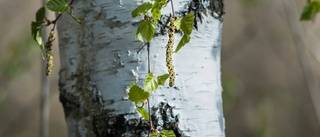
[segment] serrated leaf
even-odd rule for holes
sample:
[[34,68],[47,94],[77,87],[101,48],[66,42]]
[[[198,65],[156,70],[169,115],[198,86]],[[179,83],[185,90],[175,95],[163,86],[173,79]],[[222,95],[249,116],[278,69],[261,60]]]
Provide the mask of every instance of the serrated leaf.
[[33,21],[31,24],[31,28],[32,36],[35,41],[39,47],[42,53],[43,53],[43,44],[41,30],[43,22],[37,22]]
[[43,26],[45,15],[45,9],[46,8],[42,7],[41,8],[40,7],[36,13],[36,21],[31,22],[31,30],[32,36],[35,41],[39,47],[40,51],[41,50],[42,57],[44,60],[43,51],[44,49],[42,37],[41,29]]
[[145,80],[144,85],[144,90],[150,92],[156,90],[158,87],[158,82],[154,77],[153,73],[149,73]]
[[320,10],[320,1],[318,0],[314,1],[313,1],[309,3],[308,2],[306,6],[305,6],[300,18],[300,20],[306,21],[309,20],[313,19],[315,16]]
[[128,96],[130,97],[128,99],[133,102],[143,102],[150,96],[149,92],[147,92],[145,91],[135,84],[132,84],[129,90]]
[[175,24],[178,30],[181,30],[184,34],[177,46],[175,50],[175,52],[177,52],[186,44],[190,41],[190,35],[192,31],[194,20],[194,14],[192,13],[190,13],[188,14],[179,21],[179,20],[175,22]]
[[44,20],[45,16],[45,9],[46,8],[42,7],[36,12],[36,21],[39,22]]
[[33,21],[31,24],[31,30],[33,38],[36,42],[38,45],[42,45],[43,44],[41,36],[41,31],[40,33],[42,26],[43,22],[39,22]]
[[136,39],[137,39],[143,42],[143,41],[142,37],[146,39],[149,44],[154,35],[155,31],[155,24],[152,22],[148,20],[142,20],[139,25],[137,29],[136,35]]
[[157,5],[156,7],[155,5],[154,9],[153,7],[151,11],[152,15],[153,18],[155,23],[158,23],[156,22],[160,19],[161,15],[161,9],[160,11],[161,7]]
[[174,24],[176,27],[176,29],[181,31],[181,18],[177,18],[174,23]]
[[150,8],[151,10],[152,4],[150,2],[146,2],[142,4],[135,9],[133,10],[131,14],[133,18],[137,17],[137,16],[145,14]]
[[181,19],[181,23],[180,28],[183,32],[184,34],[188,34],[190,35],[192,31],[194,20],[194,14],[192,13],[190,13],[188,14]]
[[158,134],[154,133],[153,133],[148,137],[158,137]]
[[163,6],[167,4],[167,0],[155,0],[155,3],[158,3],[162,5]]
[[161,11],[162,7],[166,4],[166,0],[155,0],[155,2],[152,7],[151,11],[153,19],[155,23],[160,19],[161,15]]
[[172,130],[164,130],[161,132],[161,136],[164,137],[176,137],[175,134]]
[[170,74],[164,74],[162,75],[157,77],[158,83],[158,85],[160,85],[164,86],[165,81],[168,79],[169,75]]
[[45,5],[48,9],[52,11],[61,13],[61,14],[66,12],[68,10],[69,6],[67,2],[67,0],[52,0],[48,1]]
[[130,88],[136,85],[133,81],[130,85]]
[[186,44],[190,41],[190,35],[186,34],[184,34],[180,41],[175,50],[175,52],[177,52]]
[[135,106],[138,111],[144,119],[149,120],[149,115],[147,111],[142,107],[140,107],[136,104],[138,103],[135,103]]
[[77,23],[82,24],[82,20],[76,17],[72,14],[69,14]]
[[136,39],[142,42],[144,42],[142,35],[139,33],[136,34]]

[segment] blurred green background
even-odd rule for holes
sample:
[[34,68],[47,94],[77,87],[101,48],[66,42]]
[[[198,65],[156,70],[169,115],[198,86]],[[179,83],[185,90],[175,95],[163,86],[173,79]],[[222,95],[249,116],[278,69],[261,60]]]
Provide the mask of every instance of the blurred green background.
[[[320,104],[319,87],[320,49],[319,41],[320,35],[320,25],[318,19],[308,22],[299,22],[299,16],[306,1],[290,0],[225,0],[226,14],[224,18],[222,49],[221,54],[224,113],[226,121],[226,137],[320,137],[320,124],[316,111]],[[0,87],[0,137],[36,137],[39,133],[39,121],[41,70],[41,60],[40,51],[31,38],[30,23],[34,18],[34,14],[40,6],[41,1],[19,0],[0,0]],[[67,133],[63,110],[58,98],[58,82],[59,58],[57,45],[54,45],[55,60],[53,73],[50,77],[51,90],[50,105],[50,137],[66,137]]]

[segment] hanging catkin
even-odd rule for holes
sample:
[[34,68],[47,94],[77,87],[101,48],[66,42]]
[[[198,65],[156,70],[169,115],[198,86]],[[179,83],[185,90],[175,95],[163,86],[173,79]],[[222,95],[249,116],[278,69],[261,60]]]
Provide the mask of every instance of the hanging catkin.
[[52,49],[53,41],[54,41],[56,37],[55,36],[55,32],[53,31],[51,31],[49,35],[48,39],[45,45],[46,59],[47,63],[46,61],[46,74],[47,76],[51,74],[51,70],[53,65],[53,54]]
[[173,52],[174,38],[175,27],[174,24],[175,19],[171,17],[170,22],[168,33],[169,38],[166,48],[167,48],[166,51],[166,64],[168,69],[169,75],[169,85],[171,88],[174,84],[175,79],[175,75],[173,63],[172,54]]

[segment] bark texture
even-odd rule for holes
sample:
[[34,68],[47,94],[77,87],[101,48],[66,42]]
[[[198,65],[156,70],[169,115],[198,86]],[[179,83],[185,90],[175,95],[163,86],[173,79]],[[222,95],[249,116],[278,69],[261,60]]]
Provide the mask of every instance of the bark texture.
[[[60,99],[63,105],[68,128],[69,137],[139,137],[148,135],[150,127],[148,121],[143,120],[127,97],[127,90],[131,82],[137,82],[141,87],[147,74],[147,53],[145,49],[138,54],[136,52],[142,44],[134,38],[138,22],[141,18],[131,19],[131,11],[144,1],[126,0],[77,0],[74,4],[75,15],[83,19],[81,26],[67,16],[62,17],[58,24],[61,63],[60,78]],[[173,54],[176,76],[175,86],[171,88],[167,85],[152,93],[150,101],[153,124],[159,130],[167,129],[175,131],[177,137],[224,137],[224,121],[222,108],[220,70],[220,51],[223,7],[217,8],[215,1],[223,5],[221,0],[202,1],[202,3],[204,8],[197,16],[197,28],[191,36],[191,41],[177,53]],[[167,35],[163,35],[160,28],[151,44],[151,69],[157,76],[168,72],[165,63],[165,47],[168,40]],[[188,0],[174,0],[177,16],[197,8],[196,0],[192,2]],[[167,16],[161,17],[162,29],[166,28],[171,7],[168,5],[163,11]],[[176,44],[182,36],[176,32]]]

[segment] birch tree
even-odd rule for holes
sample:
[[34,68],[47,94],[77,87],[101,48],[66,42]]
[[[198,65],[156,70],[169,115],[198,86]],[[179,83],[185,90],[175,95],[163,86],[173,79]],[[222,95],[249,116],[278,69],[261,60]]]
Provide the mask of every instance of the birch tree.
[[[137,137],[148,136],[152,127],[158,131],[172,130],[177,137],[225,137],[221,93],[220,53],[223,9],[223,0],[174,0],[172,5],[166,4],[162,10],[154,37],[148,44],[148,48],[143,48],[143,44],[135,38],[138,25],[142,17],[132,18],[131,14],[134,9],[146,1],[130,0],[76,0],[68,5],[67,10],[72,10],[71,16],[58,16],[57,25],[61,64],[59,88],[60,92],[60,100],[63,106],[68,129],[68,137]],[[182,17],[189,13],[194,13],[194,24],[193,31],[190,36],[191,40],[178,52],[172,54],[175,73],[174,85],[166,83],[150,94],[147,105],[141,104],[149,107],[150,121],[144,119],[137,111],[134,104],[128,98],[128,94],[132,81],[142,88],[150,70],[156,75],[167,74],[168,70],[166,66],[166,47],[168,40],[167,31],[171,14]],[[183,36],[181,32],[175,32],[174,47]],[[81,25],[73,20],[77,18],[81,19]]]

